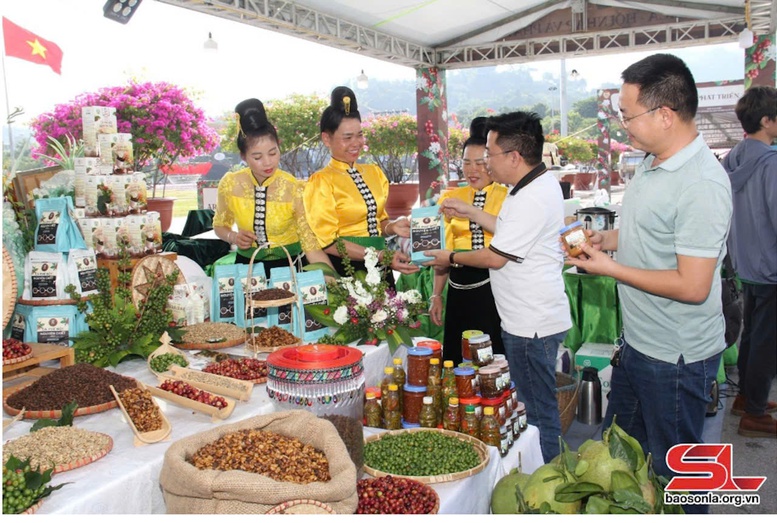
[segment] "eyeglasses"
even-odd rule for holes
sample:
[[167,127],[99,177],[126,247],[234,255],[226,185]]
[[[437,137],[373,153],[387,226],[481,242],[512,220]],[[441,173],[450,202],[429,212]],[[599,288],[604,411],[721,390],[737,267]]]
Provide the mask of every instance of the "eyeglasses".
[[473,161],[469,160],[463,160],[462,165],[467,168],[473,167],[480,168],[484,168],[486,164],[485,160],[478,159]]
[[497,153],[491,153],[490,154],[488,150],[484,150],[484,159],[487,160],[491,157],[508,154],[514,152],[516,151],[514,150],[510,150],[504,151]]
[[[666,106],[661,105],[644,112],[631,117],[623,117],[623,114],[618,114],[615,118],[619,121],[622,126],[627,127],[631,121],[637,118],[642,116],[653,112]],[[671,107],[666,107],[672,111],[676,111],[676,109]]]

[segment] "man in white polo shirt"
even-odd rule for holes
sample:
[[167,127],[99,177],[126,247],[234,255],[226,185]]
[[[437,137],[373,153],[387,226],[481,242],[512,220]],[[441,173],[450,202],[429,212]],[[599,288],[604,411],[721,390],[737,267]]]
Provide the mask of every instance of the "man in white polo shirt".
[[498,215],[494,216],[460,200],[446,199],[441,207],[445,215],[462,217],[478,223],[495,234],[489,248],[470,252],[426,251],[426,255],[435,259],[424,264],[443,270],[449,266],[464,265],[489,269],[493,294],[502,324],[502,337],[511,374],[515,379],[519,400],[526,404],[528,422],[539,427],[543,459],[548,462],[559,453],[560,421],[556,396],[555,364],[558,348],[572,324],[562,276],[563,256],[558,240],[564,217],[563,198],[560,184],[541,161],[544,139],[539,117],[535,113],[515,112],[489,118],[487,122],[488,133],[485,157],[490,174],[495,181],[512,187]]

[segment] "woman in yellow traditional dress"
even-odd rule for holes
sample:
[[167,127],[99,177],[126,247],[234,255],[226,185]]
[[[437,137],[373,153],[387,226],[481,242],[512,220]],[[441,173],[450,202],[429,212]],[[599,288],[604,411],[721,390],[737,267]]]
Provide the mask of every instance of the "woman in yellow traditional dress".
[[[443,347],[444,357],[458,363],[462,362],[461,337],[464,330],[476,329],[490,335],[494,352],[504,354],[499,315],[497,311],[491,289],[488,269],[461,266],[435,272],[433,293],[430,298],[430,314],[433,324],[442,325],[442,293],[447,281],[448,287],[445,314]],[[457,199],[473,205],[492,215],[497,215],[508,193],[506,186],[493,182],[487,170],[484,155],[486,142],[485,117],[478,117],[471,121],[469,138],[465,142],[463,150],[463,174],[469,185],[444,192],[439,201],[442,211],[446,208],[445,200]],[[457,251],[477,250],[488,247],[493,235],[474,222],[456,216],[445,220],[446,249]]]
[[[305,186],[304,197],[307,219],[321,247],[328,255],[336,271],[340,274],[344,274],[342,262],[335,243],[338,238],[342,239],[348,256],[356,270],[364,270],[364,248],[372,247],[381,252],[385,247],[385,236],[396,235],[409,238],[410,226],[407,218],[390,221],[385,207],[389,189],[388,180],[380,168],[372,164],[356,164],[365,144],[355,95],[351,89],[341,86],[332,91],[330,104],[323,113],[320,124],[322,141],[330,149],[331,159],[328,165],[312,175]],[[401,252],[394,252],[391,269],[407,274],[418,271],[418,266],[411,264],[409,256]],[[393,282],[393,277],[389,274],[389,280]]]
[[298,259],[299,264],[321,262],[331,265],[327,256],[320,248],[317,240],[307,223],[303,200],[303,184],[290,174],[278,168],[281,156],[277,131],[268,120],[263,103],[257,99],[247,99],[235,107],[238,126],[237,144],[241,157],[247,164],[246,168],[225,174],[219,184],[217,205],[213,222],[214,230],[219,238],[238,247],[235,263],[248,263],[255,250],[268,242],[270,247],[263,248],[255,257],[255,261],[263,263],[267,278],[272,267],[288,266],[286,255],[281,246],[285,247],[291,256]]

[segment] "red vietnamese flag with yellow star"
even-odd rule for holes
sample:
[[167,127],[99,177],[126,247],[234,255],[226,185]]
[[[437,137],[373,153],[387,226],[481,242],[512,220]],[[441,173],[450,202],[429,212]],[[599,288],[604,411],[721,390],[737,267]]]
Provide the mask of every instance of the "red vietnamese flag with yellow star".
[[15,57],[35,63],[49,66],[56,74],[61,74],[61,65],[63,54],[62,50],[58,46],[52,42],[42,38],[3,17],[2,21],[5,51],[6,56]]

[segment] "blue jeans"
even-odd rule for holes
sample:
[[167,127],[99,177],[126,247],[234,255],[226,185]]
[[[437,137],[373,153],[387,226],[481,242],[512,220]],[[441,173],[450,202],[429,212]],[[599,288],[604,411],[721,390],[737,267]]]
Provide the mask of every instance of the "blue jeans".
[[[652,453],[655,473],[670,478],[673,474],[666,464],[666,452],[677,443],[701,443],[707,404],[711,401],[711,386],[717,375],[722,352],[704,360],[686,364],[681,356],[677,363],[669,363],[652,358],[636,350],[624,340],[619,365],[612,370],[610,399],[603,424],[603,430],[610,426],[614,420],[626,432],[639,441],[645,453]],[[706,511],[706,506],[685,506],[687,512]]]
[[516,385],[518,399],[525,404],[528,423],[537,426],[540,432],[540,441],[543,458],[546,463],[559,454],[559,438],[561,434],[560,418],[556,393],[557,388],[556,384],[555,369],[558,348],[566,336],[566,331],[542,338],[538,337],[530,338],[515,336],[503,331],[502,337],[511,375]]

